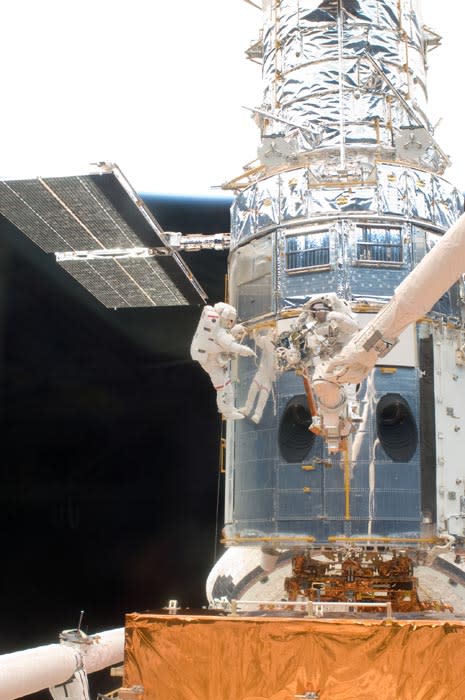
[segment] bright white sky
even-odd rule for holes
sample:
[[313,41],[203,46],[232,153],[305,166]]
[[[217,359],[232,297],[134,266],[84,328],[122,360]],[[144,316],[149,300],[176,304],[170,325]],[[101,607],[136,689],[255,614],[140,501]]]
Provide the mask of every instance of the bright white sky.
[[[210,188],[241,173],[241,166],[255,158],[259,131],[241,105],[256,106],[261,100],[259,67],[244,59],[244,50],[258,34],[260,12],[241,0],[19,0],[1,3],[0,18],[3,29],[0,45],[2,109],[0,137],[0,176],[29,176],[68,173],[86,169],[88,163],[106,159],[117,163],[138,191],[184,194],[209,194]],[[465,4],[458,0],[423,0],[424,22],[443,35],[443,45],[430,55],[430,117],[433,123],[444,117],[435,135],[443,149],[453,157],[454,164],[446,176],[465,191],[465,143],[460,95],[464,79],[462,51]]]

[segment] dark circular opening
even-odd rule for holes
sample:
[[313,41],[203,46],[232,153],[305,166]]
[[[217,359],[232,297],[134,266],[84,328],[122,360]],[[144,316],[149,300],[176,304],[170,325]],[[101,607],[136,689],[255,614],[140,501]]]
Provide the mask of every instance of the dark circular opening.
[[312,420],[307,403],[307,399],[305,395],[296,395],[289,400],[285,408],[280,421],[278,435],[278,443],[280,452],[283,459],[289,463],[297,463],[303,461],[313,446],[316,435],[308,430]]
[[378,403],[376,411],[377,435],[386,454],[395,462],[409,462],[416,450],[418,442],[418,433],[415,420],[407,400],[400,395],[392,393],[382,397]]
[[380,420],[381,424],[386,425],[398,425],[402,422],[403,416],[402,408],[401,403],[398,402],[391,404],[384,407],[381,413]]

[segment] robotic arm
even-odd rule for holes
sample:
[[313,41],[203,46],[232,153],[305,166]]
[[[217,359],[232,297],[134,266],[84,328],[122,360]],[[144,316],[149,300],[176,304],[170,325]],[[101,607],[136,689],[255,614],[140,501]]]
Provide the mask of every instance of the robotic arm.
[[359,383],[368,375],[375,365],[379,358],[385,357],[398,341],[400,335],[407,326],[421,318],[465,271],[465,215],[462,215],[451,228],[397,288],[391,300],[373,319],[366,327],[353,336],[337,355],[317,367],[313,379],[313,384],[322,425],[333,425],[335,429],[328,440],[329,450],[335,452],[339,450],[337,443],[344,437],[348,427],[347,422],[339,421],[339,429],[334,425],[334,414],[336,410],[342,416],[345,403],[343,385]]

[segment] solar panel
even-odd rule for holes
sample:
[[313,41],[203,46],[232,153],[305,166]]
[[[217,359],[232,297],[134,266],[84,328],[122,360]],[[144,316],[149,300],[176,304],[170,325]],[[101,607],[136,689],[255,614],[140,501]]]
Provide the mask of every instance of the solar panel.
[[[181,257],[171,246],[167,235],[115,165],[102,164],[99,172],[75,176],[0,181],[0,212],[27,236],[47,253],[55,253],[58,263],[107,307],[164,306],[200,303],[207,298],[205,293]],[[128,253],[122,260],[110,253],[117,249],[123,249]],[[146,249],[146,256],[131,255],[131,251],[142,247]],[[79,252],[81,257],[63,259],[63,255]]]
[[160,257],[140,257],[125,259],[119,259],[114,257],[88,260],[78,259],[58,260],[59,264],[81,284],[106,306],[111,308],[185,305],[195,301],[193,290],[176,263],[170,255]]

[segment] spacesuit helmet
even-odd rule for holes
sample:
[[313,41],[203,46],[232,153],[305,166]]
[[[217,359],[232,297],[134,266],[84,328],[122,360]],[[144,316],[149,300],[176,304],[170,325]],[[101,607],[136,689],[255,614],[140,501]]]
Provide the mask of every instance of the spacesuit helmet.
[[218,313],[221,327],[226,328],[231,328],[235,325],[237,317],[237,313],[236,309],[232,306],[224,302],[220,302],[214,305],[214,310]]
[[310,306],[310,311],[314,319],[322,321],[326,319],[327,313],[331,311],[330,305],[324,302],[319,301]]

